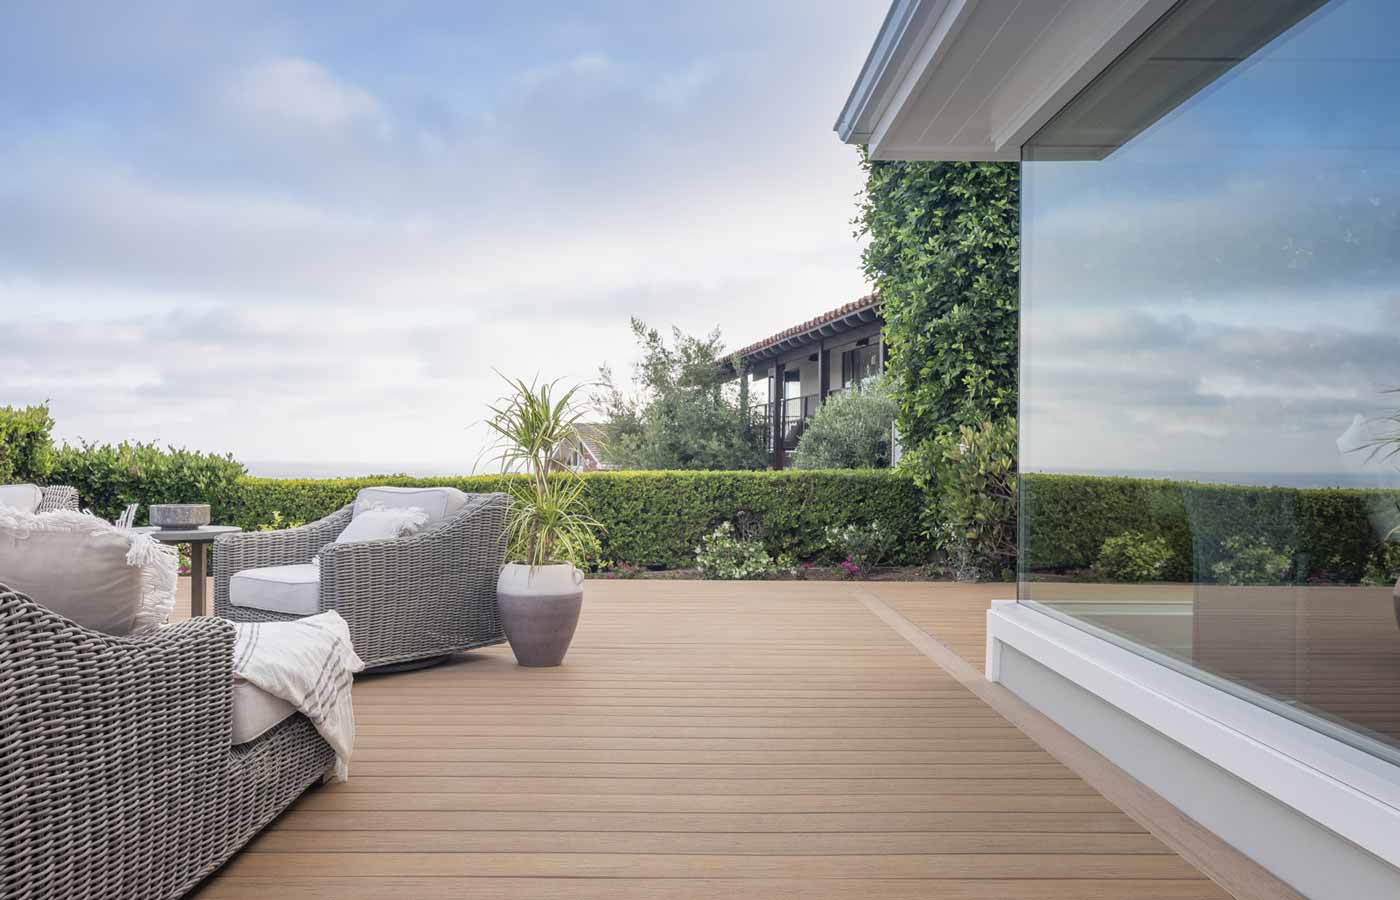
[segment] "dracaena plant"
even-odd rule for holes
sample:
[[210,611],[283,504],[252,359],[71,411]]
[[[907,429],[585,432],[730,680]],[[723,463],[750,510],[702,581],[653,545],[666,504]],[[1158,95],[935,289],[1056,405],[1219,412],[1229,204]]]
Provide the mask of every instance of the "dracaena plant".
[[577,427],[585,412],[574,400],[582,387],[562,388],[559,380],[543,383],[503,377],[510,391],[490,407],[486,423],[496,436],[495,458],[503,473],[524,476],[505,479],[505,489],[513,501],[508,526],[509,558],[534,567],[554,563],[583,564],[595,544],[602,525],[585,510],[583,478],[557,463],[559,449],[575,447],[579,441]]

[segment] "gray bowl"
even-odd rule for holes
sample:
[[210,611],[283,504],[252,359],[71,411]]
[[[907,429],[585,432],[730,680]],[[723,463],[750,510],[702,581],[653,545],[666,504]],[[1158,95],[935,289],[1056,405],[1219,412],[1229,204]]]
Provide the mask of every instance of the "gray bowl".
[[209,504],[154,504],[149,506],[149,516],[151,524],[168,530],[190,529],[209,524],[211,519]]

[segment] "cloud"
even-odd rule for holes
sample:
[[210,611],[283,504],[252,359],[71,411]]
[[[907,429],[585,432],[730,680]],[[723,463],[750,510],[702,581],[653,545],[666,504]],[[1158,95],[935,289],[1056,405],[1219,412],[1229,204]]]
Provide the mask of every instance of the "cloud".
[[1284,324],[1239,325],[1204,315],[1157,316],[1130,308],[1116,312],[1059,310],[1055,315],[1027,316],[1030,347],[1023,376],[1024,465],[1028,470],[1332,472],[1354,468],[1354,461],[1338,457],[1335,441],[1358,413],[1368,417],[1383,414],[1395,400],[1385,392],[1397,385],[1394,362],[1400,355],[1400,333],[1365,329],[1364,322],[1385,312],[1378,303],[1352,325],[1314,320]]
[[719,324],[734,341],[747,341],[844,302],[866,290],[849,221],[861,179],[855,153],[830,135],[830,122],[877,26],[882,3],[835,5],[822,17],[793,17],[800,4],[662,6],[639,18],[619,9],[450,7],[428,16],[405,10],[222,10],[215,26],[154,0],[121,11],[38,9],[23,29],[0,30],[0,107],[19,111],[0,125],[0,325],[27,347],[0,378],[6,402],[52,401],[62,438],[166,440],[253,458],[471,463],[482,436],[470,427],[497,389],[492,369],[586,379],[606,360],[625,372],[633,354],[628,315],[703,332]]
[[231,111],[255,126],[267,122],[319,130],[328,130],[352,127],[366,127],[387,138],[390,128],[386,113],[378,101],[366,91],[338,79],[320,65],[306,59],[282,58],[262,61],[241,71],[224,86],[224,100]]

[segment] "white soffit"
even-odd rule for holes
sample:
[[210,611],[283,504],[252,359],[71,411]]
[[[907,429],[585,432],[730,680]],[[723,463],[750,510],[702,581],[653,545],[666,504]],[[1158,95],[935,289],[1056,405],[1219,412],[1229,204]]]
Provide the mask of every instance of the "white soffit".
[[1175,4],[1175,0],[895,0],[835,128],[845,143],[867,144],[874,159],[943,160],[1018,160],[1021,145]]

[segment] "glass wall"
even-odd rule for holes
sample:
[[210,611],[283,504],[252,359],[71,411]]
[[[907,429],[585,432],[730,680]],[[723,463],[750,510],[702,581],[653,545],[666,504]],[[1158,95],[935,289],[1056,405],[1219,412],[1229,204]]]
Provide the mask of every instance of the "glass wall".
[[1400,762],[1400,604],[1392,595],[1400,567],[1400,455],[1389,457],[1400,383],[1400,5],[1390,0],[1183,1],[1026,145],[1023,170],[1022,487],[1020,598],[1059,617],[1380,756]]

